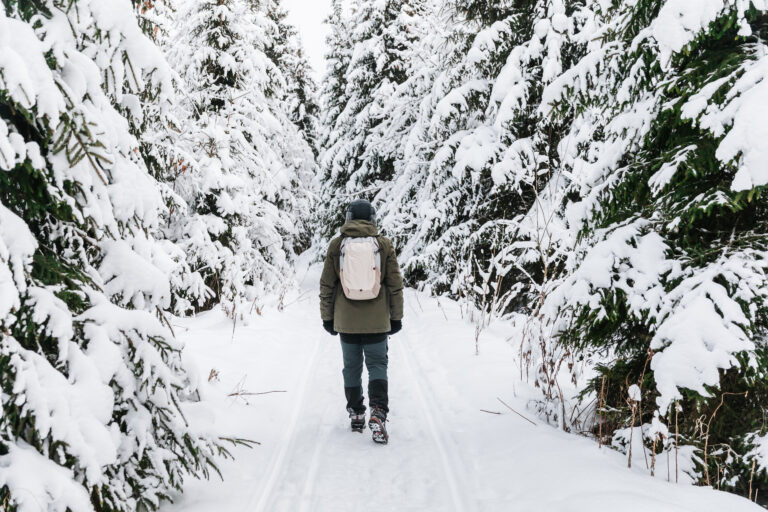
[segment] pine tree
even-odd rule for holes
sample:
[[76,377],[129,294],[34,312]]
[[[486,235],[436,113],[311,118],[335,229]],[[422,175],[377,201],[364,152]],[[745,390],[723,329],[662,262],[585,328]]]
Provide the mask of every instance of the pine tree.
[[168,236],[184,248],[195,269],[202,273],[206,283],[214,292],[212,303],[223,302],[229,313],[234,313],[239,301],[255,301],[267,291],[284,285],[293,253],[303,244],[305,212],[309,210],[307,184],[312,172],[313,156],[310,148],[284,111],[283,92],[285,81],[278,67],[264,54],[271,44],[266,34],[276,33],[262,8],[244,0],[194,0],[177,12],[175,34],[169,45],[169,58],[183,78],[188,100],[179,114],[188,128],[185,138],[193,160],[184,164],[173,183],[174,189],[189,204],[190,214],[181,213],[172,220]]
[[[394,175],[394,159],[392,155],[382,153],[381,148],[372,144],[372,133],[381,122],[385,103],[396,87],[406,80],[407,60],[416,35],[412,29],[413,18],[420,8],[420,1],[388,0],[381,2],[367,0],[356,3],[348,21],[340,14],[341,6],[338,2],[329,22],[340,24],[332,28],[329,61],[329,78],[323,91],[321,104],[330,111],[323,120],[323,149],[320,159],[323,181],[321,223],[324,236],[329,236],[342,224],[345,204],[355,197],[372,198]],[[337,42],[347,36],[349,41]]]
[[3,277],[0,349],[0,502],[6,510],[132,511],[157,509],[161,500],[180,489],[185,475],[207,476],[215,455],[223,451],[216,440],[192,432],[185,422],[181,408],[194,392],[181,361],[181,346],[175,339],[164,315],[174,299],[167,273],[173,257],[155,237],[165,206],[157,184],[140,155],[140,143],[130,129],[139,126],[143,108],[136,101],[148,87],[162,96],[170,95],[170,73],[155,45],[142,33],[130,2],[114,3],[108,17],[98,1],[69,1],[65,10],[52,0],[32,3],[7,0],[0,15],[0,141],[0,273]]

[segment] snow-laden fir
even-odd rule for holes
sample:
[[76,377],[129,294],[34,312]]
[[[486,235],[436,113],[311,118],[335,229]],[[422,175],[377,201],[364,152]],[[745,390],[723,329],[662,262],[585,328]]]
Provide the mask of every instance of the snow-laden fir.
[[[286,81],[262,51],[276,31],[263,11],[248,2],[197,2],[184,4],[193,13],[181,42],[166,30],[177,26],[184,11],[121,0],[4,2],[0,17],[0,137],[2,261],[0,371],[2,409],[0,443],[0,501],[4,510],[153,510],[190,476],[209,476],[218,455],[226,455],[224,432],[200,432],[188,424],[182,410],[199,396],[170,322],[170,312],[186,313],[221,298],[234,314],[237,301],[257,299],[259,292],[280,286],[295,250],[300,247],[309,194],[304,189],[313,165],[312,150],[290,118],[284,92]],[[190,58],[184,65],[185,74],[174,73],[155,41],[165,39]],[[220,47],[210,44],[205,7],[217,8]],[[202,94],[188,86],[185,77],[210,88]],[[197,56],[200,67],[221,62],[220,72],[193,66]],[[234,48],[222,39],[225,31],[237,42]],[[248,93],[233,105],[234,93]]]
[[[0,27],[0,508],[15,512],[181,510],[585,510],[749,510],[768,503],[768,310],[766,186],[768,182],[768,0],[333,0],[328,18],[327,67],[317,85],[282,0],[3,0]],[[317,259],[342,222],[345,204],[358,196],[373,200],[382,232],[394,241],[409,285],[403,333],[392,339],[392,444],[380,451],[346,432],[337,347],[321,330],[315,300]]]
[[54,2],[5,3],[0,19],[2,118],[0,125],[0,166],[2,170],[2,342],[0,346],[0,371],[2,390],[0,500],[9,510],[132,510],[155,507],[190,474],[206,475],[223,449],[217,436],[195,431],[184,420],[181,409],[196,393],[182,360],[181,345],[175,338],[166,315],[173,301],[172,282],[189,272],[183,253],[157,235],[165,207],[163,186],[149,173],[133,125],[140,123],[144,93],[151,90],[159,107],[174,97],[172,75],[160,51],[140,29],[132,6],[125,1],[80,1],[66,8]]
[[[383,181],[326,185],[320,203],[331,204],[340,194],[368,196],[379,208],[383,231],[397,242],[409,284],[467,301],[480,309],[478,332],[492,315],[522,314],[525,327],[518,343],[523,374],[543,391],[535,410],[563,429],[588,432],[626,452],[634,425],[651,459],[685,451],[693,480],[753,497],[767,491],[765,405],[768,401],[765,212],[764,111],[766,2],[639,0],[630,2],[496,1],[425,2],[426,15],[412,22],[413,32],[426,34],[397,56],[408,65],[407,77],[387,96],[378,125],[363,116],[354,121],[324,123],[321,140],[347,140],[346,150],[325,143],[319,161],[336,169],[364,169],[364,159],[353,149],[360,127],[366,127],[366,154],[391,155],[393,174]],[[324,104],[334,105],[341,91],[357,90],[344,81],[358,72],[353,58],[368,49],[367,42],[332,34]],[[369,9],[385,11],[396,2],[355,2],[350,14],[330,19],[339,32]],[[570,380],[577,385],[578,397],[565,396],[561,387]],[[628,396],[633,384],[641,390],[640,402]]]
[[[172,181],[174,191],[181,196],[189,211],[178,209],[170,217],[169,238],[182,247],[213,293],[213,302],[224,301],[233,313],[239,301],[254,301],[266,291],[278,288],[290,272],[290,262],[295,250],[301,248],[310,201],[307,190],[314,163],[312,149],[299,127],[290,118],[305,109],[295,96],[286,102],[287,82],[279,66],[288,60],[287,48],[275,48],[279,29],[263,9],[257,9],[247,0],[198,0],[179,4],[168,43],[168,59],[180,75],[184,96],[178,104],[185,127],[183,139],[189,157],[173,163],[179,168]],[[276,62],[267,56],[268,49],[280,60]],[[293,95],[297,84],[291,84]]]

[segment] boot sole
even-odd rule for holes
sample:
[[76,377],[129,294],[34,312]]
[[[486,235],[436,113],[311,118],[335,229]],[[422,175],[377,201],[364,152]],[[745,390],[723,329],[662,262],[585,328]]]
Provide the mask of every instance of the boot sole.
[[352,432],[363,433],[365,429],[365,424],[363,424],[359,426],[351,426],[351,430]]
[[380,420],[376,418],[371,418],[369,421],[369,427],[372,433],[372,438],[375,443],[382,444],[388,444],[388,435],[382,424]]

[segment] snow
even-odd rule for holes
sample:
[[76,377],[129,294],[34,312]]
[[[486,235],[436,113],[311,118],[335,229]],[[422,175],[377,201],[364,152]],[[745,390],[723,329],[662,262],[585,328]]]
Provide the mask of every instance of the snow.
[[670,0],[665,2],[651,26],[652,33],[659,45],[660,59],[663,64],[668,64],[671,55],[680,51],[689,43],[719,15],[726,8],[727,0]]
[[[728,92],[726,105],[721,111],[710,114],[702,121],[702,125],[711,130],[717,137],[723,126],[732,125],[717,149],[716,157],[724,163],[736,160],[739,168],[732,182],[732,189],[736,191],[747,190],[768,184],[768,150],[763,142],[768,138],[768,109],[765,100],[768,94],[768,56],[763,56],[755,62],[748,62],[744,67],[744,73]],[[762,46],[761,53],[768,51],[768,47]]]
[[[218,309],[189,319],[174,319],[174,328],[187,345],[187,357],[200,367],[202,403],[184,405],[193,428],[216,431],[261,442],[258,447],[234,449],[235,460],[222,463],[223,480],[189,481],[175,503],[164,506],[162,512],[295,511],[479,511],[540,510],[549,512],[595,510],[706,512],[762,510],[745,499],[705,488],[667,483],[667,461],[659,458],[656,478],[650,478],[642,464],[642,451],[631,470],[627,470],[625,456],[582,437],[563,432],[540,421],[526,405],[538,392],[517,377],[519,329],[504,322],[495,322],[481,334],[479,356],[474,355],[475,326],[462,319],[459,304],[407,289],[404,330],[390,339],[390,445],[374,445],[367,430],[363,435],[349,432],[344,403],[339,338],[327,336],[320,326],[317,298],[318,266],[300,272],[301,289],[282,299],[283,311],[276,296],[258,313],[250,315],[248,325],[234,325]],[[238,390],[249,392],[286,391],[264,395],[235,397],[227,395]],[[497,396],[532,421],[534,425],[502,406]],[[674,456],[668,473],[674,482]],[[210,382],[205,382],[214,369],[218,373]]]
[[24,292],[26,288],[24,268],[30,262],[37,245],[35,240],[23,220],[9,210],[5,206],[0,204],[0,259],[3,263],[0,267],[0,317],[4,318],[13,310],[19,307],[19,292]]
[[7,486],[16,501],[17,512],[39,512],[44,510],[40,504],[47,503],[46,512],[66,512],[70,510],[92,510],[89,495],[85,488],[75,481],[72,471],[56,464],[25,443],[21,442],[16,445],[10,445],[8,454],[0,456],[0,485]]
[[757,466],[758,470],[768,471],[768,434],[764,435],[751,437],[753,438],[749,440],[756,446],[747,456],[753,458],[757,461]]
[[53,79],[43,56],[45,49],[29,25],[19,20],[7,18],[5,13],[0,13],[0,89],[7,89],[11,98],[25,108],[36,107],[39,117],[47,117],[54,126],[59,120],[59,112],[63,109],[64,101]]
[[[739,295],[749,301],[764,283],[766,264],[759,255],[750,258],[748,253],[725,257],[699,270],[682,281],[664,297],[659,312],[655,314],[660,321],[651,343],[651,349],[657,351],[651,363],[658,389],[661,394],[657,399],[660,409],[665,411],[672,401],[682,397],[679,388],[695,390],[702,396],[711,396],[706,387],[715,388],[720,382],[719,371],[738,365],[735,355],[754,351],[755,345],[743,328],[750,324],[736,299]],[[723,278],[740,288],[730,297],[728,291],[718,280]]]

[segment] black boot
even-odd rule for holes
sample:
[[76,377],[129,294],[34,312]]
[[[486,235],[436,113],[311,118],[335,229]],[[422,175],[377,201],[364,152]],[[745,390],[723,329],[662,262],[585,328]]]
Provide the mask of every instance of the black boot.
[[350,421],[350,426],[352,431],[362,433],[365,427],[365,413],[357,413],[350,409],[348,409]]
[[377,407],[372,407],[371,414],[369,421],[369,428],[371,429],[373,441],[380,444],[388,444],[388,434],[386,428],[386,413]]
[[356,387],[345,387],[345,393],[347,401],[347,410],[349,414],[351,430],[357,432],[363,432],[365,425],[365,413],[366,409],[364,405],[363,392],[362,386]]
[[388,410],[388,380],[374,380],[369,382],[369,400],[371,408],[371,416],[369,420],[369,428],[371,429],[373,441],[380,444],[388,444],[388,434],[386,429],[386,425]]

